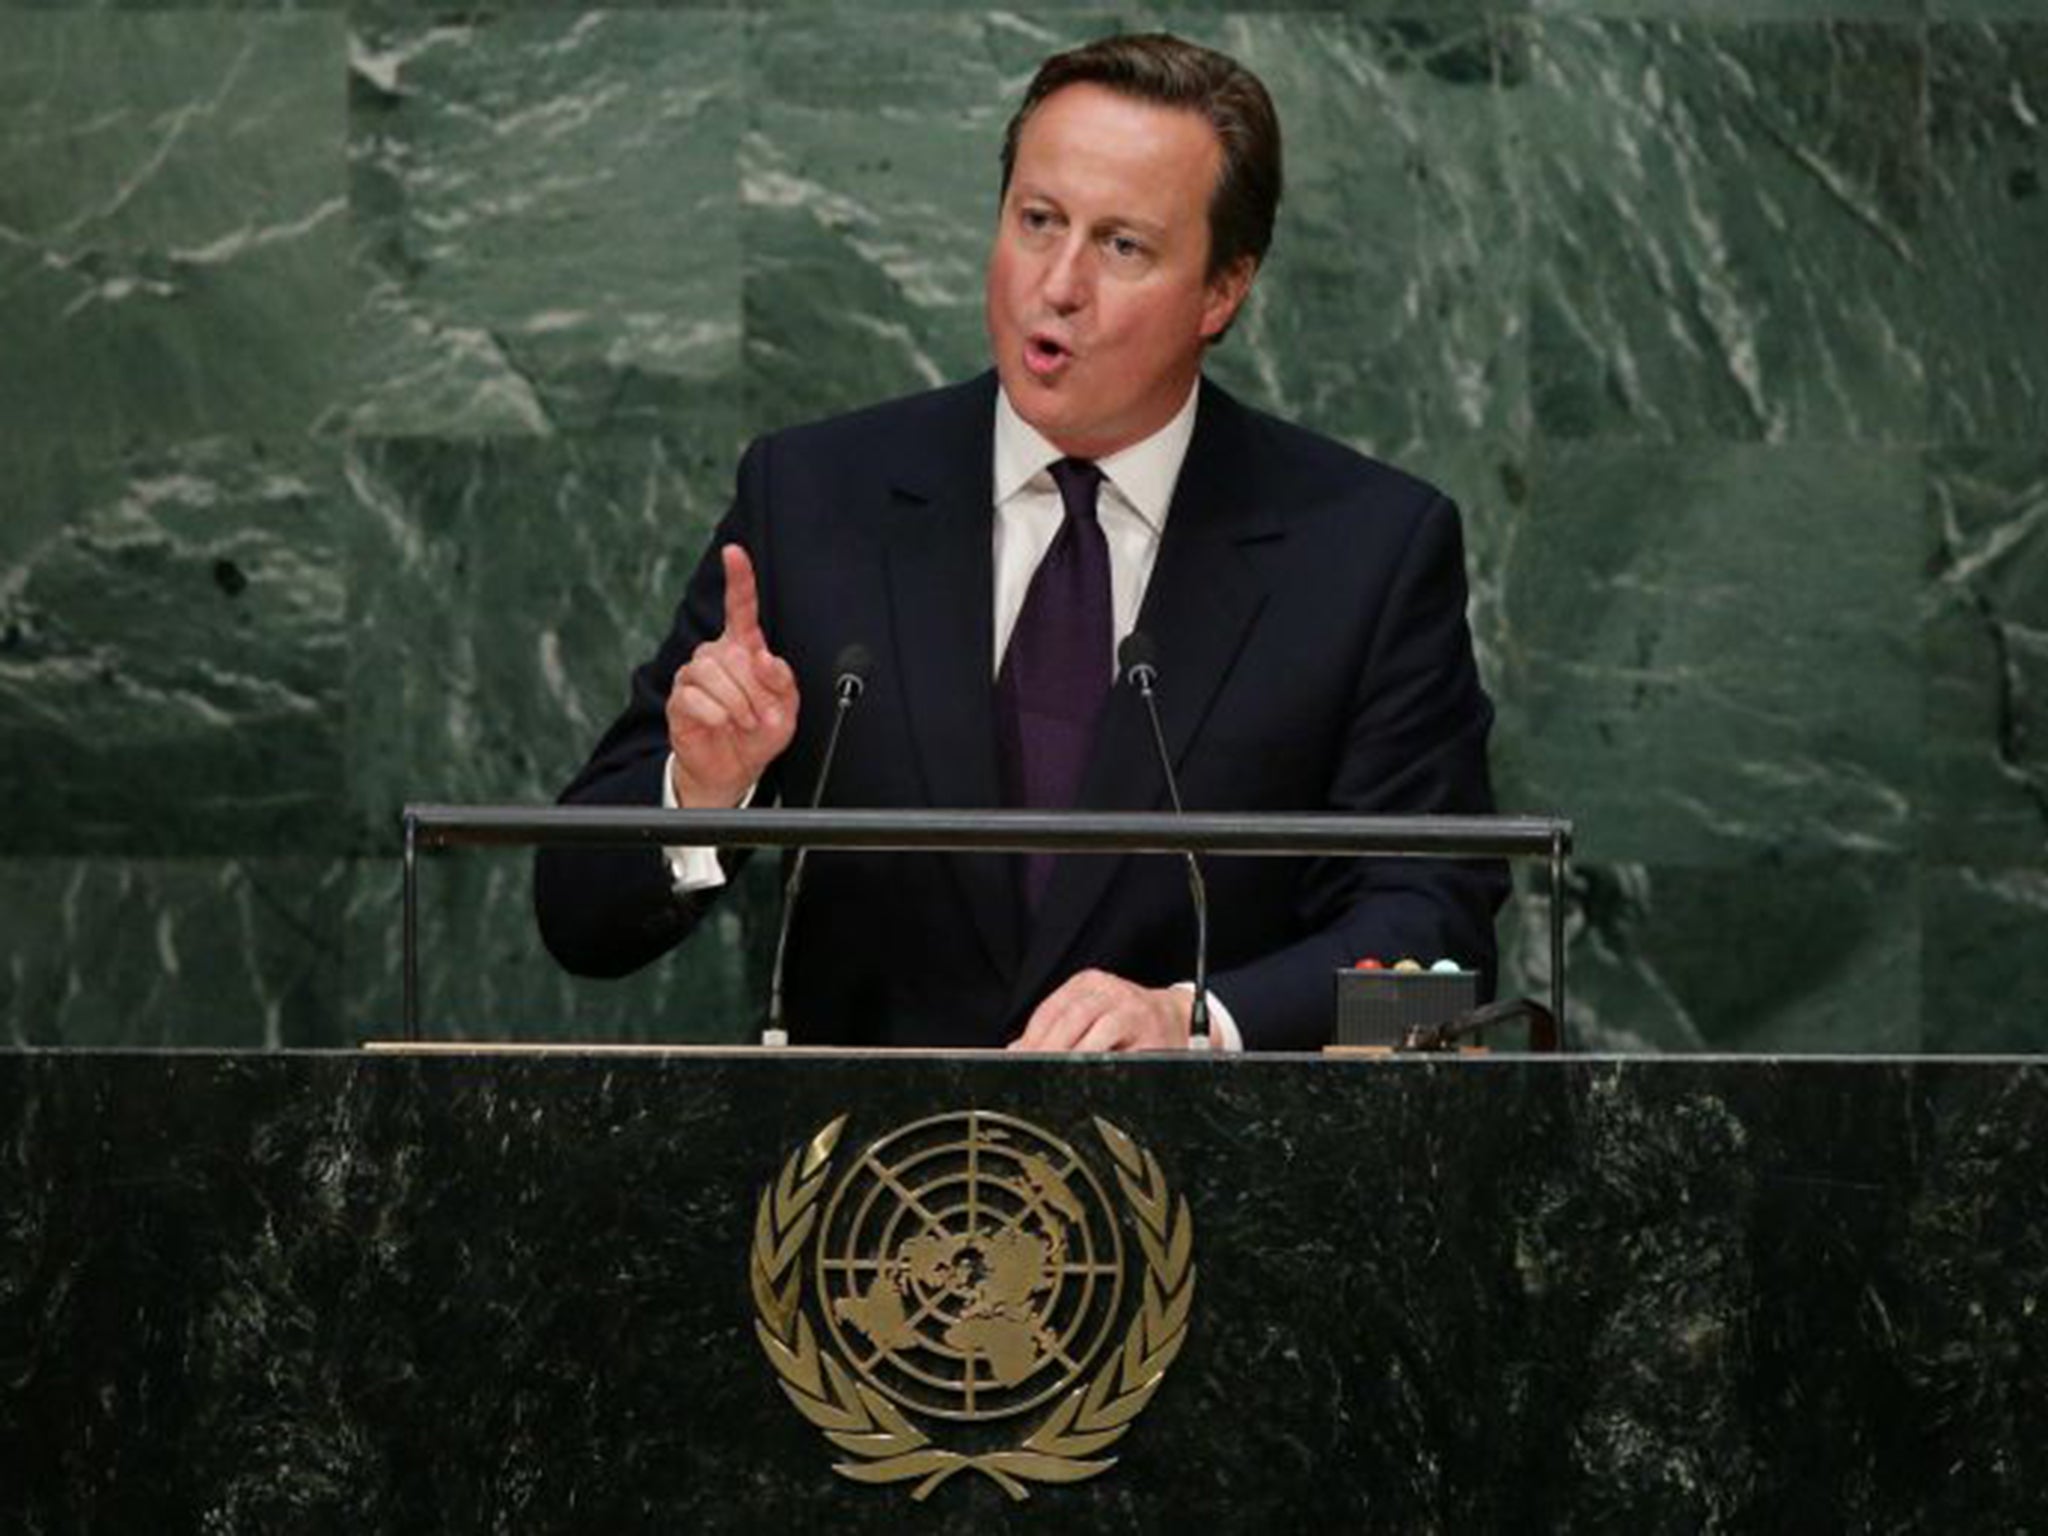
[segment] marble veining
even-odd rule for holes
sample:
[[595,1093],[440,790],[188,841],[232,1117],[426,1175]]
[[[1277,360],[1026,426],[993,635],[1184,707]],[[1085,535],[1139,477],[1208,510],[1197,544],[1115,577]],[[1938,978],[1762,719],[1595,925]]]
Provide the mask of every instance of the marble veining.
[[[12,1529],[421,1527],[654,1530],[688,1527],[963,1531],[1022,1518],[1133,1532],[1192,1521],[1237,1530],[1283,1517],[1322,1529],[2026,1528],[2038,1503],[2040,1292],[2048,1266],[2036,1213],[2048,1191],[2048,1085],[2038,1064],[1992,1060],[1603,1060],[1363,1063],[709,1057],[387,1058],[335,1055],[24,1054],[0,1056],[0,1437],[11,1449],[0,1509]],[[1200,1278],[1188,1345],[1102,1479],[1040,1490],[1021,1511],[986,1481],[954,1479],[924,1504],[834,1477],[830,1449],[784,1400],[758,1350],[744,1270],[757,1197],[789,1150],[846,1110],[854,1145],[918,1115],[974,1104],[1075,1134],[1104,1114],[1143,1139],[1192,1210]]]
[[[125,4],[0,4],[0,1004],[9,1038],[53,1043],[326,1044],[386,1032],[396,1010],[395,808],[407,798],[543,798],[570,774],[664,622],[749,435],[981,368],[980,286],[1006,108],[1045,52],[1117,25],[1170,25],[1243,55],[1269,80],[1290,132],[1290,197],[1255,300],[1211,364],[1233,390],[1437,480],[1463,509],[1479,659],[1500,711],[1493,767],[1503,806],[1576,818],[1571,977],[1583,1037],[1617,1049],[2038,1049],[2044,1036],[2035,890],[2048,864],[2040,514],[2048,336],[2032,297],[2048,238],[2041,132],[2048,17],[2039,0],[1578,0],[1029,7],[776,0],[677,5]],[[772,891],[749,894],[691,952],[623,986],[569,983],[535,949],[515,864],[436,865],[427,987],[445,1031],[595,1039],[743,1039]],[[1540,900],[1505,920],[1516,986],[1542,987]]]

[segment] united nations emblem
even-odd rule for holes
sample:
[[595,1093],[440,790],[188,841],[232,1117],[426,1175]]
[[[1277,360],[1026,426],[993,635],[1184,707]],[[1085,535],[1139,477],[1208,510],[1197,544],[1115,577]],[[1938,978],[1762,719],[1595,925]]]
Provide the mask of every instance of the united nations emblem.
[[[843,1476],[873,1485],[912,1482],[919,1501],[962,1469],[981,1473],[1021,1500],[1032,1483],[1077,1482],[1109,1470],[1117,1458],[1105,1455],[1149,1403],[1184,1342],[1195,1282],[1188,1203],[1171,1192],[1153,1155],[1108,1121],[1095,1119],[1120,1202],[1080,1151],[1026,1120],[983,1110],[916,1120],[870,1143],[833,1177],[844,1115],[794,1151],[760,1199],[749,1268],[758,1336],[790,1402],[848,1458],[834,1465]],[[1126,1269],[1126,1225],[1143,1259],[1141,1276]]]

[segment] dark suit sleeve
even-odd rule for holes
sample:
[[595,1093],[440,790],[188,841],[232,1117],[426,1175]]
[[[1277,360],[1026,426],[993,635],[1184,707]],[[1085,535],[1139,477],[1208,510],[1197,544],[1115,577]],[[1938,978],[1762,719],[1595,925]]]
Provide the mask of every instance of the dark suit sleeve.
[[[764,625],[771,610],[772,581],[760,509],[765,505],[766,449],[756,443],[741,461],[736,499],[702,555],[661,647],[631,675],[629,702],[580,771],[557,799],[564,805],[659,806],[669,749],[665,711],[671,680],[699,643],[715,637],[723,626],[724,583],[719,548],[728,541],[742,544],[754,560],[762,594]],[[658,847],[543,849],[535,856],[535,910],[544,943],[565,969],[580,975],[611,977],[627,974],[663,954],[689,933],[717,900],[718,890],[676,894],[666,856]],[[758,803],[774,798],[774,768],[755,792]],[[724,854],[729,874],[745,855]]]
[[[1467,591],[1457,508],[1439,494],[1430,501],[1404,548],[1358,669],[1325,809],[1368,815],[1489,813],[1493,807],[1485,752],[1493,711],[1479,681],[1466,616]],[[1497,966],[1492,920],[1507,891],[1506,869],[1496,861],[1324,859],[1305,862],[1294,917],[1301,940],[1212,977],[1212,990],[1225,1002],[1251,1049],[1316,1049],[1330,1038],[1334,1008],[1333,972],[1365,956],[1455,959],[1482,972],[1482,989],[1490,995]]]

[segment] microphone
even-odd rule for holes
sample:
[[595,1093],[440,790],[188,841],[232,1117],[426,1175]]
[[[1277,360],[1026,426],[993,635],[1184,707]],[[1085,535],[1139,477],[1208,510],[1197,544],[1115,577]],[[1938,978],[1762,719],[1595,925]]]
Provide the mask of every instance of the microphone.
[[[853,704],[862,696],[874,659],[867,647],[856,642],[845,645],[835,658],[833,691],[835,710],[809,807],[816,810],[821,804],[833,766],[841,732]],[[760,1040],[763,1046],[787,1046],[788,1036],[784,1020],[783,982],[788,941],[809,849],[800,845],[796,851],[786,883],[771,976],[767,1017]]]
[[[1148,634],[1134,630],[1119,645],[1116,657],[1123,678],[1136,687],[1144,703],[1171,805],[1176,814],[1185,814],[1164,736],[1154,691],[1157,682],[1156,647]],[[1196,942],[1194,968],[1194,994],[1190,1017],[1190,1047],[1201,1049],[1211,1045],[1207,988],[1208,956],[1208,914],[1205,884],[1194,852],[1184,852],[1188,873],[1189,888],[1196,919]]]
[[1494,1001],[1437,1024],[1410,1028],[1397,1048],[1404,1052],[1447,1052],[1456,1049],[1465,1038],[1483,1034],[1497,1025],[1522,1021],[1528,1028],[1527,1050],[1537,1053],[1559,1050],[1557,1019],[1550,1009],[1528,997]]

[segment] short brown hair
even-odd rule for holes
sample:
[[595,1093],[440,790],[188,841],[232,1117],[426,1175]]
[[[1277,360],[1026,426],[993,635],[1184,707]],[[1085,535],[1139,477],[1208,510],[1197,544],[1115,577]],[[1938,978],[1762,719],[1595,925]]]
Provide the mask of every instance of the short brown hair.
[[1090,83],[1141,101],[1200,113],[1218,136],[1224,161],[1209,207],[1210,251],[1206,275],[1213,280],[1244,257],[1260,263],[1269,248],[1282,189],[1282,144],[1277,116],[1265,87],[1252,72],[1224,54],[1164,33],[1112,36],[1051,56],[1040,66],[1004,134],[1000,196],[1006,198],[1023,125],[1041,102],[1067,85]]

